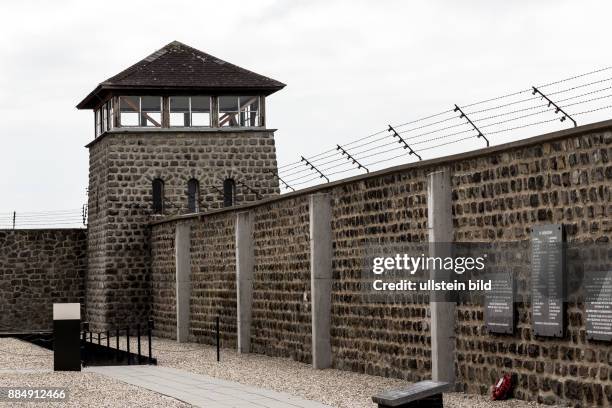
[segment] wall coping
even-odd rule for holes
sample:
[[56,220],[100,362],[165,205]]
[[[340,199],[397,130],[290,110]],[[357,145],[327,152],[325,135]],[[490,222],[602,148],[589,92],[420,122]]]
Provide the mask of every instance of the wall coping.
[[372,178],[404,172],[406,170],[418,168],[424,168],[462,160],[475,158],[487,155],[557,140],[581,135],[585,133],[600,131],[612,130],[612,120],[607,120],[544,134],[502,144],[461,153],[395,166],[369,173],[338,180],[324,184],[310,187],[276,196],[267,198],[254,202],[226,208],[218,209],[192,214],[170,216],[150,221],[148,225],[158,225],[170,222],[202,218],[212,214],[244,211],[268,204],[328,190],[340,186]]
[[53,232],[57,232],[82,231],[87,232],[89,228],[14,228],[16,229],[10,228],[0,229],[0,232],[40,232],[44,231]]
[[237,127],[224,127],[220,128],[204,127],[185,127],[155,128],[133,127],[131,128],[116,128],[106,131],[92,141],[85,145],[85,148],[89,148],[96,144],[103,139],[110,135],[128,134],[132,135],[153,134],[171,134],[220,133],[275,133],[278,129],[270,129],[263,127],[246,127],[241,128]]

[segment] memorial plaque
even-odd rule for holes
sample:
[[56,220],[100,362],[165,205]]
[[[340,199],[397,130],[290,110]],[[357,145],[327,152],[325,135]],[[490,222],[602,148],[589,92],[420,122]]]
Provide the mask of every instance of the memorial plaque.
[[597,271],[587,273],[584,278],[584,286],[586,317],[586,331],[588,339],[608,341],[612,341],[612,271]]
[[565,313],[564,306],[565,278],[565,266],[563,242],[564,238],[562,225],[544,225],[533,227],[531,236],[532,246],[532,267],[531,271],[532,293],[532,320],[533,328],[535,336],[563,337]]
[[491,290],[486,293],[485,300],[485,323],[489,333],[513,334],[514,330],[515,313],[514,302],[515,288],[513,275],[509,273],[499,273],[490,276],[491,286]]

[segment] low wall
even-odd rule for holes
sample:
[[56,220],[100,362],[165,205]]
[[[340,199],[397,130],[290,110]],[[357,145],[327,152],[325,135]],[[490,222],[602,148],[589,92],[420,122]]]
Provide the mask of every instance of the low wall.
[[48,230],[0,230],[0,332],[19,332],[35,330],[52,330],[52,303],[80,303],[84,306],[84,282],[87,265],[87,234],[85,229],[52,229]]
[[[153,237],[172,236],[176,222],[188,222],[193,229],[210,228],[221,222],[228,233],[214,236],[215,244],[226,251],[205,251],[201,240],[212,238],[192,236],[192,271],[214,280],[218,264],[226,265],[227,284],[217,290],[228,296],[226,302],[216,304],[229,316],[235,315],[235,282],[231,282],[235,259],[231,229],[238,211],[251,211],[254,215],[255,276],[251,333],[252,349],[257,352],[310,362],[310,275],[308,235],[308,195],[315,193],[328,193],[332,205],[333,267],[331,326],[332,363],[335,368],[414,380],[431,377],[431,350],[429,306],[427,298],[417,303],[375,304],[365,301],[358,286],[366,254],[372,242],[382,246],[427,241],[427,174],[445,168],[452,176],[453,225],[455,242],[519,242],[527,240],[533,226],[554,223],[565,224],[570,242],[609,242],[612,238],[612,206],[610,196],[612,181],[612,120],[463,154],[410,164],[299,191],[251,205],[189,217],[167,219],[152,225]],[[586,341],[584,305],[570,303],[567,335],[561,339],[534,338],[529,305],[518,305],[519,322],[514,335],[489,335],[485,329],[483,307],[464,303],[457,306],[455,367],[458,390],[483,394],[503,373],[510,372],[517,378],[515,397],[549,403],[612,404],[612,377],[610,343]],[[200,337],[193,328],[213,319],[212,310],[196,313],[194,305],[204,300],[195,295],[192,299],[191,328],[196,340]],[[172,270],[156,271],[154,254],[154,274],[172,274]]]

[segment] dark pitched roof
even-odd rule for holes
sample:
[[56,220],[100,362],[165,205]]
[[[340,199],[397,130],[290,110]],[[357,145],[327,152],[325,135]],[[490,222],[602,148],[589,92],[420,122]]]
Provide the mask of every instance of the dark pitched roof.
[[242,68],[176,41],[175,40],[161,49],[116,75],[99,84],[76,108],[83,109],[93,108],[102,96],[113,90],[175,90],[192,91],[229,92],[251,91],[270,94],[283,88],[285,84]]

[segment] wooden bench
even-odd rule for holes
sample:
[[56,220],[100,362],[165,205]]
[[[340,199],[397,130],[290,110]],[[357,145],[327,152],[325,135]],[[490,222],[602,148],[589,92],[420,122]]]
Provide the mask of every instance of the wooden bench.
[[377,403],[379,408],[395,407],[398,408],[443,408],[443,402],[442,393],[451,390],[452,386],[450,383],[427,380],[412,384],[403,389],[386,391],[372,397],[373,402]]

